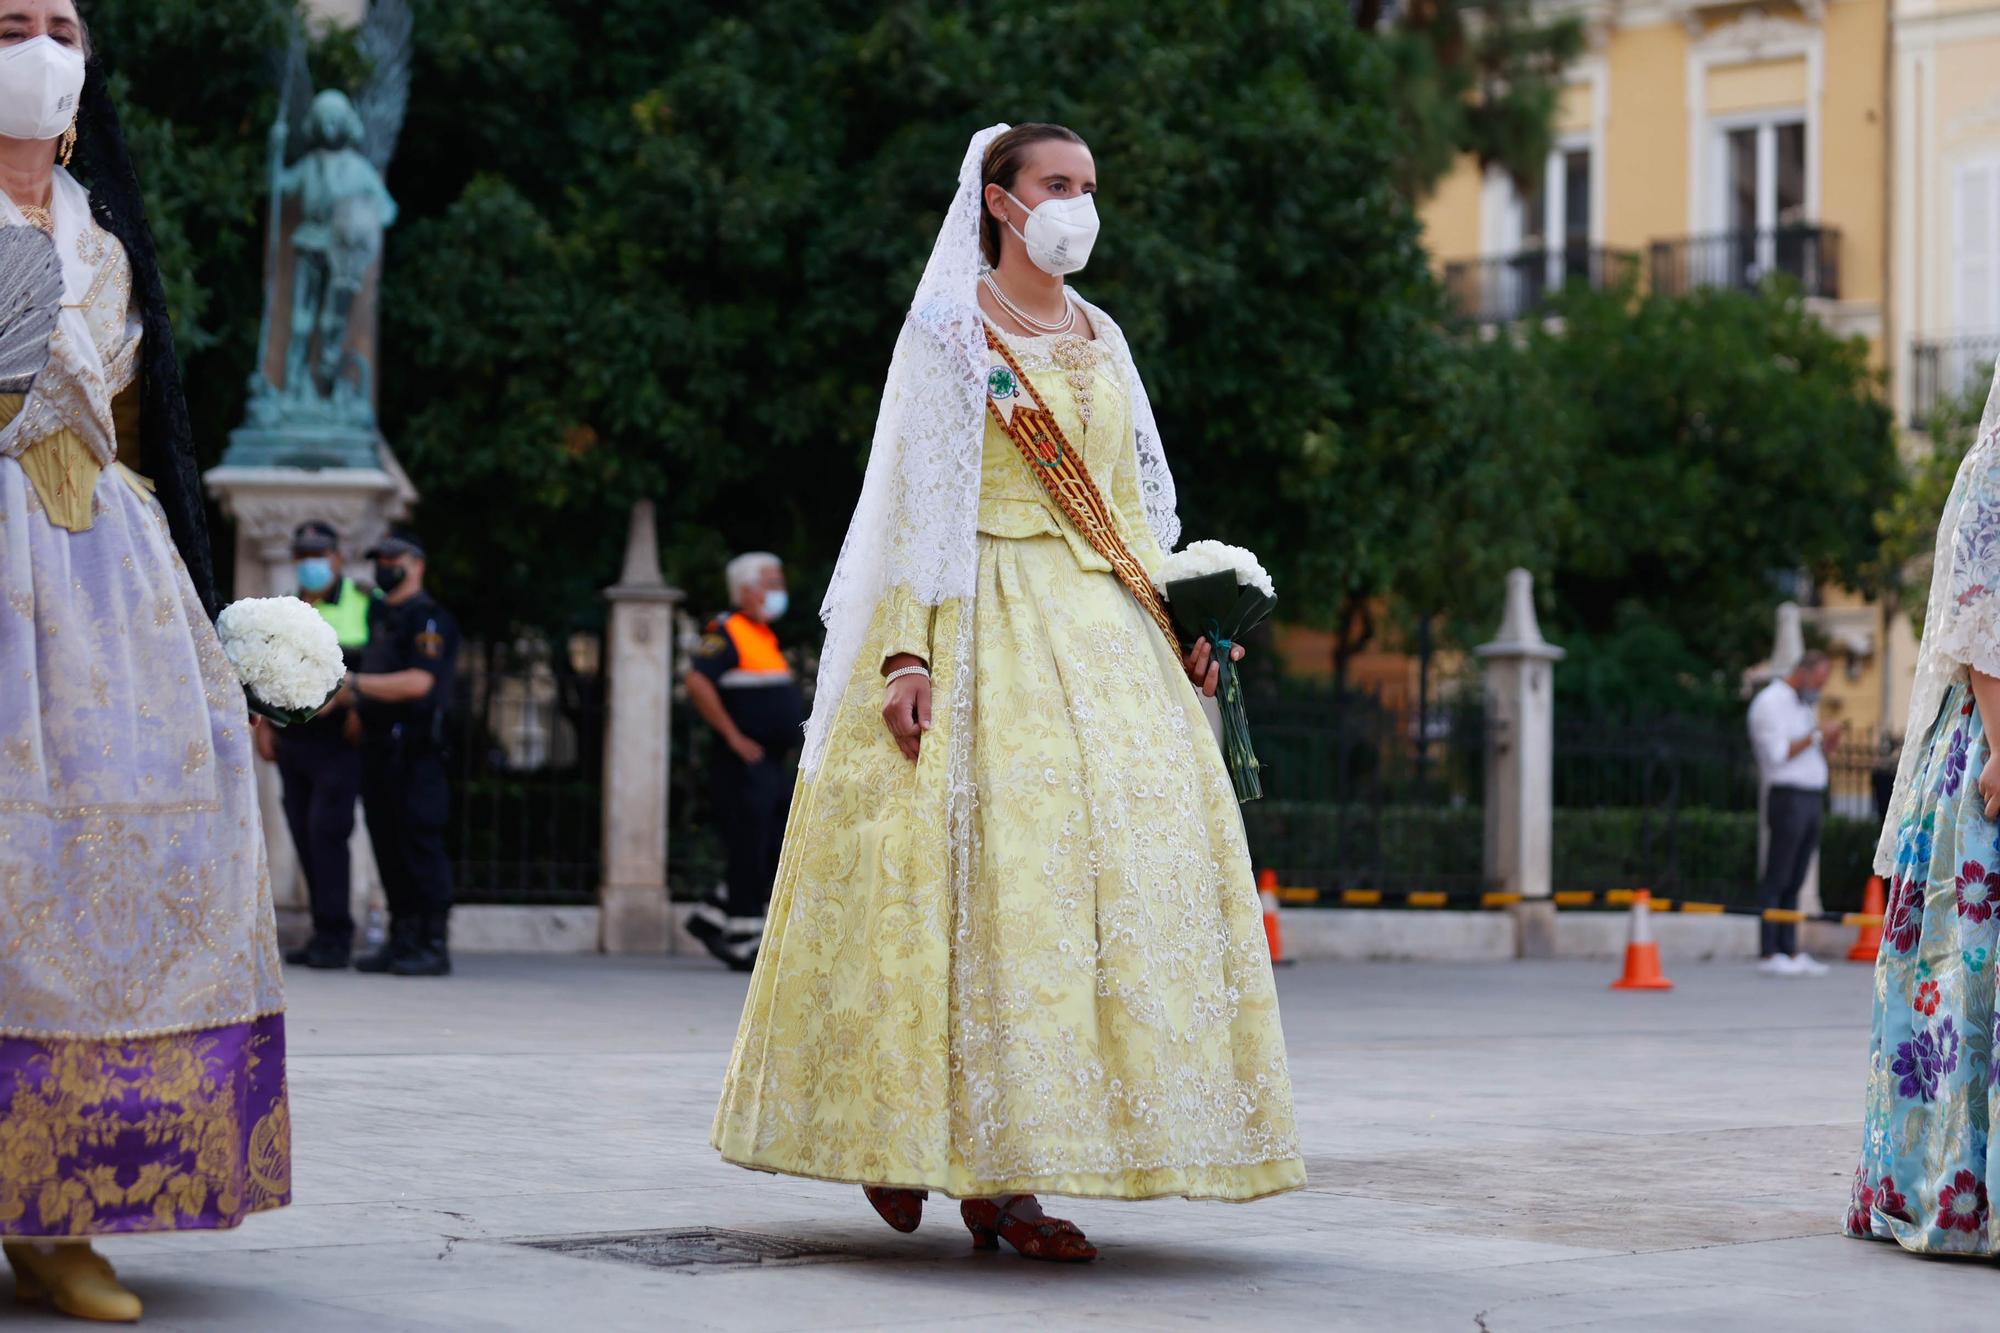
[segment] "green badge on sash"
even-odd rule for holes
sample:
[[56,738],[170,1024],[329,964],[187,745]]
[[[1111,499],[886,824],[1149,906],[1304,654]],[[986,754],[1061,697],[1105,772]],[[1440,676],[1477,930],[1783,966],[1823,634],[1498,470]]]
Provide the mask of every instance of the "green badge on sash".
[[989,396],[1000,411],[1004,420],[1011,423],[1013,412],[1020,400],[1020,383],[1013,369],[1002,362],[990,368],[986,381]]

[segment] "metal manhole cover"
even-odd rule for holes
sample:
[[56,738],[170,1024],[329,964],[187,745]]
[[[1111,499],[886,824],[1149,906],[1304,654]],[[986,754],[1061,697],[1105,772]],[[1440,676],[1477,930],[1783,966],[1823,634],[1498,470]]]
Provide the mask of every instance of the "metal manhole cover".
[[572,1257],[623,1263],[659,1269],[823,1262],[859,1259],[859,1255],[817,1242],[720,1228],[697,1227],[618,1233],[526,1239],[510,1243]]

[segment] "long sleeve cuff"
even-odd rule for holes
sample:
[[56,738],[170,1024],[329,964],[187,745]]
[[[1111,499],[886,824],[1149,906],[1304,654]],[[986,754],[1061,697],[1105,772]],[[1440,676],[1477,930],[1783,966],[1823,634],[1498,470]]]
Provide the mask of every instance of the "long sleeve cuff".
[[916,656],[928,664],[932,659],[931,638],[935,607],[919,600],[907,588],[899,586],[888,590],[877,609],[875,638],[882,645],[881,654],[883,659],[902,654]]

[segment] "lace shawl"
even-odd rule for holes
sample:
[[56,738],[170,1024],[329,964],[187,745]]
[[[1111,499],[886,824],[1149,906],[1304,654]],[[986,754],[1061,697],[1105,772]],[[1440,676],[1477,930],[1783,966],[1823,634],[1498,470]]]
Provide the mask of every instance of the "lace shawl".
[[[36,379],[20,411],[0,432],[0,454],[16,456],[36,442],[65,428],[75,431],[101,466],[111,464],[117,450],[110,400],[130,383],[137,372],[142,336],[141,319],[131,303],[132,273],[120,243],[95,223],[88,194],[60,165],[53,170],[51,206],[55,245],[64,275],[64,303],[52,341],[49,364]],[[29,224],[12,201],[0,193],[0,223],[22,227]]]
[[1901,757],[1890,804],[1875,854],[1875,872],[1887,876],[1894,872],[1897,832],[1916,800],[1916,778],[1938,708],[1951,684],[1968,668],[2000,677],[2000,364],[1996,372],[1976,441],[1962,462],[1942,514],[1934,548],[1932,575]]
[[[957,189],[895,346],[860,496],[820,613],[828,630],[801,762],[807,775],[816,771],[878,604],[891,588],[904,587],[923,605],[973,598],[976,584],[976,536],[986,412],[984,397],[986,343],[976,286],[985,267],[978,243],[985,147],[1008,126],[1001,123],[973,135],[961,164]],[[1175,491],[1150,406],[1123,334],[1109,317],[1073,294],[1123,374],[1130,392],[1137,471],[1146,519],[1163,552],[1172,550],[1179,537]],[[970,708],[970,671],[953,672],[957,698],[933,701],[964,719]],[[934,654],[952,653],[960,666],[969,664],[971,616],[962,617],[959,643],[933,645]],[[971,728],[956,724],[950,732],[962,745]],[[965,771],[954,758],[952,773]]]

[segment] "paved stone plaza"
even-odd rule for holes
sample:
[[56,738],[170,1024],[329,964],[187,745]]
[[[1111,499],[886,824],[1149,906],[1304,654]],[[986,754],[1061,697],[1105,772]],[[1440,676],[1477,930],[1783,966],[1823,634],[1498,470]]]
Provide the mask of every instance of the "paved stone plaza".
[[[124,1240],[104,1247],[147,1302],[150,1328],[198,1330],[459,1330],[1007,1328],[1486,1330],[1993,1329],[2000,1276],[1991,1266],[1925,1260],[1837,1235],[1857,1138],[1869,972],[1849,966],[1820,982],[1763,979],[1742,965],[1678,965],[1673,994],[1610,994],[1605,964],[1298,965],[1280,976],[1312,1187],[1258,1205],[1078,1203],[1067,1209],[1104,1248],[1099,1263],[1068,1269],[972,1252],[948,1202],[912,1237],[889,1232],[851,1188],[751,1174],[718,1163],[705,1138],[745,979],[692,960],[468,957],[448,982],[300,973],[290,979],[296,1206],[231,1233]],[[46,1326],[0,1306],[0,1330]]]

